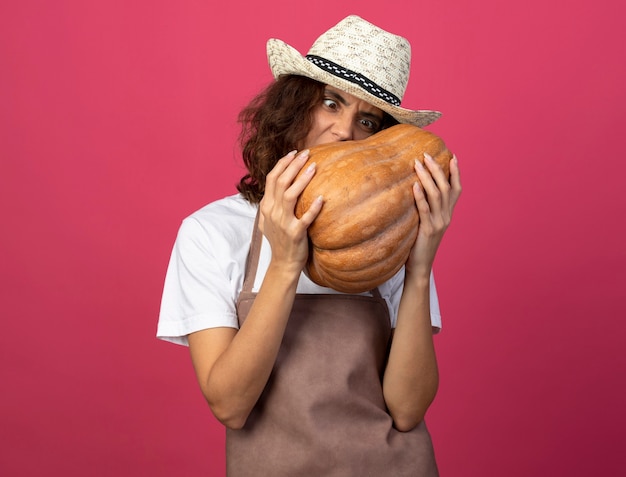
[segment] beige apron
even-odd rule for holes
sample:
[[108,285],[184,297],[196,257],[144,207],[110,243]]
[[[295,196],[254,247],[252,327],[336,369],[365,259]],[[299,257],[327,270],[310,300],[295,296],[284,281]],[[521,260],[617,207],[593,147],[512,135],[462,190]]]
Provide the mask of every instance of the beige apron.
[[[228,429],[226,435],[227,473],[228,477],[365,476],[438,476],[430,435],[423,422],[410,432],[399,432],[394,427],[383,398],[381,381],[391,330],[387,305],[376,288],[373,297],[341,294],[297,295],[274,368],[263,392],[241,431]],[[237,304],[240,327],[244,322],[256,295],[252,291],[257,268],[262,235],[255,224],[243,288]]]

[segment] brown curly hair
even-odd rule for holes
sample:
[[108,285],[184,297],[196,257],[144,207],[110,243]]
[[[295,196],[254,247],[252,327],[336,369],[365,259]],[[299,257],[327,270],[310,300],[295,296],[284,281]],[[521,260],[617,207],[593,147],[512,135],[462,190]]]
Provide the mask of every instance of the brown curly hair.
[[[265,178],[279,159],[292,150],[299,149],[312,125],[314,108],[323,101],[325,85],[315,80],[303,76],[293,75],[283,75],[271,83],[240,112],[238,119],[242,126],[239,138],[244,164],[249,172],[238,182],[237,189],[250,203],[260,203],[265,189]],[[398,122],[385,112],[381,130]]]

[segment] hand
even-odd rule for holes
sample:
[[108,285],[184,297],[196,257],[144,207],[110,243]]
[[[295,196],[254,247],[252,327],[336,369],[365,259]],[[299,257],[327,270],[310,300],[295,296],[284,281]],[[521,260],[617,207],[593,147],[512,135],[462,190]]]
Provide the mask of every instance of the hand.
[[456,156],[450,160],[450,180],[447,179],[441,167],[433,160],[431,156],[425,153],[424,165],[419,161],[415,160],[415,169],[419,180],[415,183],[413,190],[419,217],[418,234],[406,265],[407,272],[416,273],[424,277],[429,276],[440,242],[451,221],[453,210],[461,193],[460,173]]
[[296,155],[296,151],[291,152],[277,162],[273,169],[266,176],[265,192],[260,204],[260,211],[259,228],[269,241],[272,251],[272,261],[286,267],[287,270],[299,273],[303,269],[308,257],[308,243],[307,230],[309,226],[320,212],[323,202],[321,197],[312,203],[309,209],[298,219],[294,213],[296,202],[298,198],[315,173],[315,163],[313,163],[296,179],[299,172],[308,159],[310,151],[306,150]]

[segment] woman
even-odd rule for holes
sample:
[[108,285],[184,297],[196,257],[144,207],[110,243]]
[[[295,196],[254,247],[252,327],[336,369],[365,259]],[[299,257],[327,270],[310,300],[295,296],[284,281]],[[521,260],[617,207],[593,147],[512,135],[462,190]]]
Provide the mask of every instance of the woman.
[[437,297],[431,272],[434,258],[461,190],[458,164],[453,157],[449,182],[438,165],[427,157],[424,166],[417,160],[414,194],[420,217],[418,235],[404,269],[369,294],[347,295],[314,285],[302,272],[308,255],[307,229],[324,205],[320,197],[299,220],[294,215],[295,202],[315,173],[314,165],[296,180],[312,146],[329,142],[362,139],[400,121],[424,127],[441,116],[436,112],[400,108],[410,69],[410,46],[406,40],[351,15],[318,38],[305,58],[280,40],[268,41],[268,59],[276,80],[241,113],[243,157],[249,173],[238,183],[239,194],[216,201],[182,221],[166,277],[158,333],[160,338],[188,345],[199,385],[213,413],[227,427],[227,469],[229,475],[279,476],[312,475],[438,475],[431,442],[423,418],[437,391],[438,374],[432,335],[440,326]]

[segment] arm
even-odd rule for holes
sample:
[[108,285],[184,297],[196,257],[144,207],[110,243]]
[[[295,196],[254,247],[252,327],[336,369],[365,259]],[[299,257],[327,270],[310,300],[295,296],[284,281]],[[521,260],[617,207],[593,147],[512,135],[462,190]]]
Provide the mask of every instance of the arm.
[[297,156],[292,152],[280,160],[266,178],[266,191],[260,206],[259,228],[267,238],[272,248],[272,258],[263,282],[248,316],[240,330],[225,328],[208,329],[191,334],[188,338],[191,357],[200,387],[214,415],[227,427],[241,428],[258,399],[266,384],[274,364],[291,310],[299,276],[308,256],[307,228],[320,211],[322,200],[315,201],[299,221],[294,214],[295,202],[314,173],[314,166],[294,182],[296,175],[309,156],[306,151]]
[[453,209],[461,193],[460,175],[456,157],[452,159],[450,165],[451,176],[449,183],[439,165],[427,157],[424,167],[416,160],[416,171],[419,181],[414,187],[414,194],[420,218],[418,234],[405,267],[405,281],[398,312],[397,324],[392,339],[389,357],[383,380],[383,391],[386,403],[397,430],[409,431],[421,422],[437,391],[439,379],[430,318],[430,275],[437,250],[451,219]]

